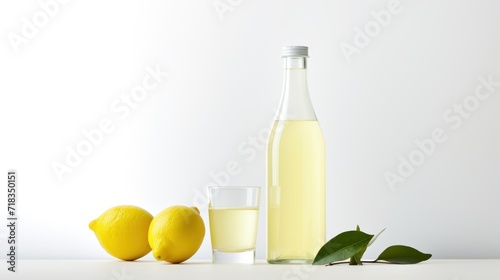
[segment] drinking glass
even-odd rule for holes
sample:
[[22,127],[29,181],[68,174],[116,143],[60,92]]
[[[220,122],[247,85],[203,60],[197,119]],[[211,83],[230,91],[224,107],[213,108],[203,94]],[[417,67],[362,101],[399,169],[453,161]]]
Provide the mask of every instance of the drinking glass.
[[255,259],[255,251],[258,221],[260,196],[260,187],[256,186],[216,186],[212,187],[208,187],[209,205],[209,219],[212,249],[212,263],[254,264]]

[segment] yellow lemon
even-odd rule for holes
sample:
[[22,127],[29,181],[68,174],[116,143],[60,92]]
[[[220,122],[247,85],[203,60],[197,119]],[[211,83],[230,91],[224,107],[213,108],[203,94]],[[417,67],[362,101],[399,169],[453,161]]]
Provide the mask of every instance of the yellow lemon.
[[153,251],[153,256],[158,260],[163,260],[172,263],[180,263],[188,259],[193,256],[202,244],[205,233],[205,226],[198,209],[196,207],[178,206],[172,206],[165,209],[156,216],[150,224],[148,237],[149,243]]
[[111,255],[121,260],[130,261],[140,258],[147,254],[151,251],[148,241],[148,229],[153,217],[150,213],[143,209],[135,206],[129,206],[117,206],[107,210],[100,216],[89,224],[90,229],[95,233],[102,247]]

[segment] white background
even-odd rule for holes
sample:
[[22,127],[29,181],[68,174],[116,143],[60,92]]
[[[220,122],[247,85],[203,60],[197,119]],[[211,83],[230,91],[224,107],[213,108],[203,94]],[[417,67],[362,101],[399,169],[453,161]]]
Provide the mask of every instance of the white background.
[[[323,131],[327,147],[327,236],[332,237],[359,224],[364,231],[375,233],[384,228],[388,229],[367,252],[367,258],[374,257],[389,244],[405,244],[433,254],[435,258],[499,258],[500,166],[500,86],[493,87],[490,97],[480,101],[458,127],[442,116],[456,105],[473,100],[475,89],[481,85],[479,76],[500,82],[500,1],[399,1],[399,11],[379,30],[372,14],[387,8],[389,1],[212,1],[73,1],[63,4],[33,36],[16,45],[11,42],[12,34],[22,35],[25,17],[30,21],[43,10],[37,1],[2,1],[0,5],[0,123],[0,172],[16,168],[19,173],[19,257],[24,258],[109,259],[87,224],[111,206],[123,204],[139,205],[155,215],[165,207],[176,204],[199,205],[208,227],[205,186],[217,184],[213,176],[222,178],[228,162],[239,163],[238,175],[228,175],[230,185],[265,185],[265,143],[258,137],[266,134],[279,103],[282,80],[281,47],[285,45],[308,45],[310,49],[309,80],[311,98]],[[96,129],[102,119],[111,119],[114,128],[83,160],[59,181],[52,167],[54,161],[66,165],[67,147],[74,149],[85,137],[82,131]],[[406,158],[418,148],[414,142],[429,137],[436,128],[442,129],[447,138],[409,175],[391,189],[384,176],[386,172],[398,173],[399,156]],[[147,67],[170,72],[126,117],[110,108],[122,95],[129,96],[148,74]],[[355,45],[356,28],[363,30],[370,25],[375,30],[369,44],[348,57],[342,53],[341,44]],[[256,257],[265,259],[265,195],[264,191]],[[194,258],[210,259],[209,233]],[[6,251],[6,227],[0,227],[0,250]],[[6,207],[6,190],[2,188],[0,207],[3,218]],[[230,10],[218,13],[213,4],[229,5]]]

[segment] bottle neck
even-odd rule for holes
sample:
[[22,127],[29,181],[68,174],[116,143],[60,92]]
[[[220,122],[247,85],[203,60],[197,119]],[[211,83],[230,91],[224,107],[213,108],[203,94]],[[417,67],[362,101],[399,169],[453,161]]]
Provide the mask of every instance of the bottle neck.
[[284,57],[284,77],[283,92],[280,107],[276,119],[279,120],[316,120],[316,116],[309,96],[307,81],[307,57]]

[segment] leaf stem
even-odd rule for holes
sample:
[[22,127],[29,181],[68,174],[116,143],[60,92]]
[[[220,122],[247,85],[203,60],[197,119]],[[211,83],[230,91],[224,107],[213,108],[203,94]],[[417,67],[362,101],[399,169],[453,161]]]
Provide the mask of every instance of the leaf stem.
[[[327,266],[331,266],[341,264],[350,264],[350,261],[343,261],[339,262],[334,262],[324,265]],[[361,260],[361,263],[387,263],[385,262],[380,262],[377,260],[370,260],[372,261],[365,260]]]
[[324,265],[327,266],[331,266],[341,264],[348,264],[351,262],[347,261],[343,261],[341,262],[334,262]]

